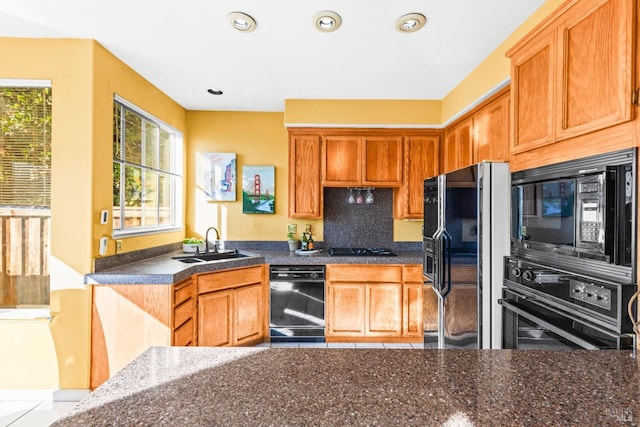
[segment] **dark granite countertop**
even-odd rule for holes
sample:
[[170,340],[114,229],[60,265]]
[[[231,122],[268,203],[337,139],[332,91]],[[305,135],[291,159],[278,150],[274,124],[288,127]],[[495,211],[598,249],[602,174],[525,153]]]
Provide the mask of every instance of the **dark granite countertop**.
[[312,264],[316,265],[331,264],[422,264],[421,251],[398,251],[396,256],[331,257],[324,251],[311,255],[297,255],[293,252],[273,250],[240,250],[246,257],[189,264],[183,263],[171,257],[186,255],[181,252],[174,252],[116,266],[91,274],[85,275],[85,284],[171,284],[180,282],[194,274],[261,264]]
[[217,425],[317,425],[340,426],[352,425],[487,426],[579,426],[638,425],[640,418],[640,381],[638,361],[625,351],[420,350],[386,349],[293,349],[257,347],[234,348],[188,347],[152,347],[80,402],[53,426],[176,425],[202,426]]

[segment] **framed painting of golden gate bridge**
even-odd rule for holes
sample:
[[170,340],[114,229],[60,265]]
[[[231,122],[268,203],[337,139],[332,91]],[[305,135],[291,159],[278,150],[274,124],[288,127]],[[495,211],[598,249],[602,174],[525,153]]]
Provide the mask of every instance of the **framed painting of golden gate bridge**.
[[275,166],[243,166],[242,171],[242,185],[243,213],[248,214],[275,214]]

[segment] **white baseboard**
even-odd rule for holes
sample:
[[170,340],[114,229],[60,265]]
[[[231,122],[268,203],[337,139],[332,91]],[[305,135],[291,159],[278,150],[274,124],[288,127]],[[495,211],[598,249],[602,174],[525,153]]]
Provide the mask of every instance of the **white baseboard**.
[[57,390],[31,389],[0,389],[0,401],[4,400],[7,401],[73,401],[71,402],[79,401],[91,392],[87,389],[61,389]]

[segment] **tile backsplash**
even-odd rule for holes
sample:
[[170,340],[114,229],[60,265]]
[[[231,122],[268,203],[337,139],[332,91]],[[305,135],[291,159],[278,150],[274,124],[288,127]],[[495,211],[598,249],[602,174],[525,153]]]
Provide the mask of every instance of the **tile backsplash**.
[[393,190],[388,188],[378,188],[373,190],[374,204],[348,204],[349,189],[345,188],[324,188],[324,247],[394,247],[393,238]]

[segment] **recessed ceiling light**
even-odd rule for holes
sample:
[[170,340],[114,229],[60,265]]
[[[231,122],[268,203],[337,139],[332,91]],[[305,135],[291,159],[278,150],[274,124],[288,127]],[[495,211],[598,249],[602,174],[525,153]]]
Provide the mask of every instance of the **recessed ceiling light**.
[[424,15],[416,13],[412,13],[401,16],[396,22],[395,26],[398,31],[403,32],[414,32],[418,30],[423,27],[426,23],[426,18]]
[[313,22],[316,29],[323,32],[330,32],[334,31],[340,27],[342,21],[340,16],[336,12],[330,11],[323,11],[316,13],[313,17]]
[[242,32],[249,32],[254,31],[257,25],[255,20],[250,16],[244,13],[240,12],[231,12],[226,16],[231,26],[235,29]]

